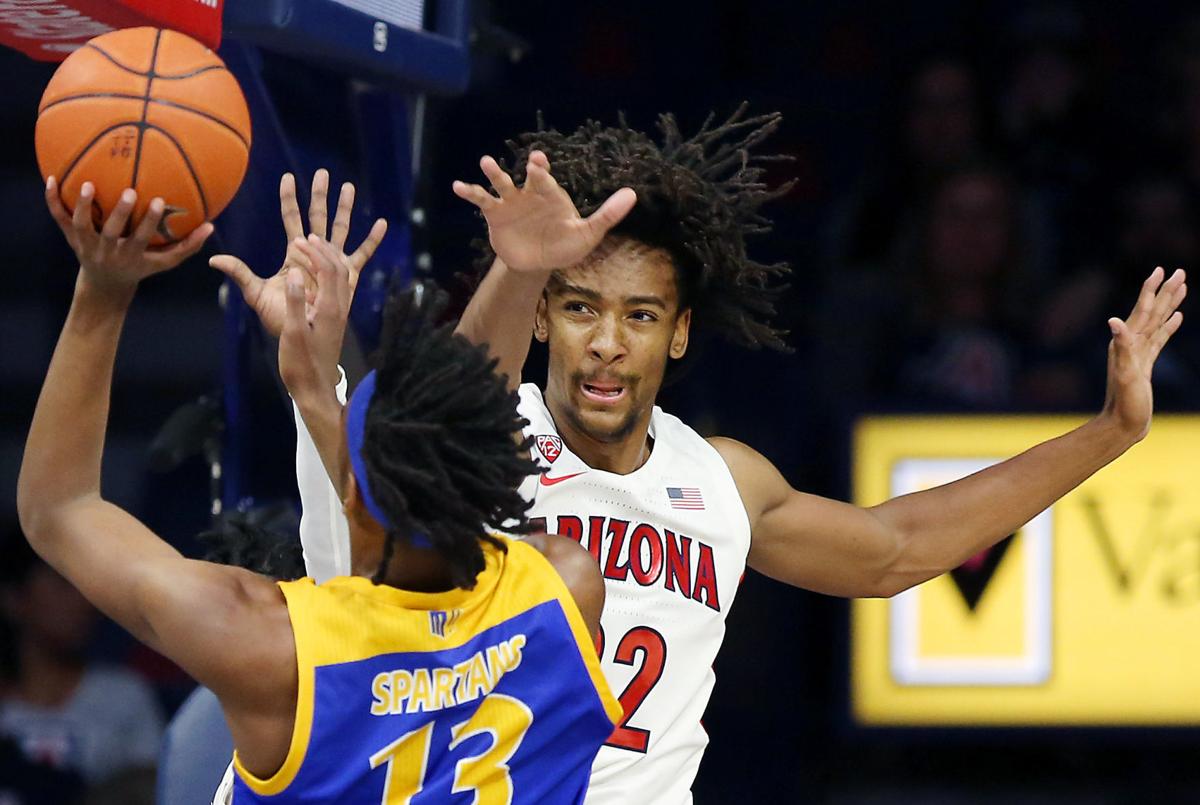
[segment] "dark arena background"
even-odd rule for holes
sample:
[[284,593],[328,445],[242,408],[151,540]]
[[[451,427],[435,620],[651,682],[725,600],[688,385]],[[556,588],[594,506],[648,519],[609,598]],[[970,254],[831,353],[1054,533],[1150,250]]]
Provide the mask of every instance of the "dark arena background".
[[[480,182],[480,155],[508,156],[505,140],[545,122],[564,131],[590,118],[652,130],[659,111],[675,112],[685,134],[747,102],[752,113],[781,110],[784,124],[762,150],[789,158],[770,164],[770,182],[796,185],[766,210],[775,227],[752,244],[759,261],[788,260],[794,271],[779,308],[791,355],[706,342],[690,373],[664,391],[660,404],[704,433],[730,435],[763,451],[798,489],[866,504],[950,478],[959,462],[1002,459],[1101,406],[1109,316],[1127,314],[1139,282],[1154,266],[1200,268],[1200,11],[1186,2],[641,2],[569,3],[426,0],[425,5],[364,0],[172,0],[122,3],[122,19],[170,24],[168,6],[203,6],[224,15],[220,50],[249,98],[255,138],[248,177],[203,256],[145,284],[125,331],[106,457],[106,492],[192,557],[216,514],[294,534],[298,520],[292,418],[266,342],[237,294],[205,260],[216,249],[241,255],[260,273],[274,272],[285,251],[276,195],[279,173],[292,169],[305,189],[318,166],[360,186],[359,223],[383,214],[393,228],[360,286],[352,323],[362,352],[377,338],[377,308],[392,275],[438,281],[464,306],[482,219],[449,189],[454,178]],[[890,602],[853,603],[800,591],[748,572],[732,611],[704,724],[711,739],[694,791],[696,803],[1123,803],[1200,801],[1200,470],[1200,327],[1186,322],[1155,370],[1156,433],[1121,466],[959,571]],[[208,802],[212,789],[169,780],[160,732],[193,692],[187,676],[63,593],[29,602],[23,583],[28,563],[13,501],[24,436],[76,275],[72,256],[45,210],[32,139],[39,98],[56,65],[24,55],[31,42],[13,35],[36,2],[0,0],[0,133],[0,237],[7,291],[0,297],[0,575],[4,584],[0,724],[0,803]],[[31,607],[86,648],[89,662],[131,670],[152,694],[143,723],[114,732],[149,748],[97,770],[73,767],[70,730],[21,741],[7,734],[10,682],[31,649],[18,635]],[[542,382],[546,358],[535,351],[525,378]]]

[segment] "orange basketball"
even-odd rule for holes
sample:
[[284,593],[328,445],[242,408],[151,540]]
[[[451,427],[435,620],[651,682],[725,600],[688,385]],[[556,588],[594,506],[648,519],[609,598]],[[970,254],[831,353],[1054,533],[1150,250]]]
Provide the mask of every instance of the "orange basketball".
[[94,218],[99,222],[112,210],[125,188],[132,187],[139,193],[133,221],[140,220],[154,197],[162,197],[167,207],[155,245],[177,241],[224,209],[236,192],[246,171],[251,141],[250,115],[239,85],[218,56],[198,42],[178,32],[145,27],[116,31],[96,37],[67,58],[54,74],[41,99],[35,137],[37,156],[42,176],[56,176],[64,204],[72,211],[83,183],[90,180],[96,187]]

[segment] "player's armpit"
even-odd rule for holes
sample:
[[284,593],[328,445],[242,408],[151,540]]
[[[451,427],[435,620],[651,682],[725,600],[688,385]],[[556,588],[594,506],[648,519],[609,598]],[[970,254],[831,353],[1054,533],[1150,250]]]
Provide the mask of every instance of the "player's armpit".
[[826,594],[850,597],[875,597],[895,594],[889,585],[890,569],[898,556],[900,537],[869,509],[797,491],[790,486],[774,465],[758,452],[735,440],[717,437],[709,440],[729,467],[750,520],[752,538],[747,564],[758,572],[788,584]]

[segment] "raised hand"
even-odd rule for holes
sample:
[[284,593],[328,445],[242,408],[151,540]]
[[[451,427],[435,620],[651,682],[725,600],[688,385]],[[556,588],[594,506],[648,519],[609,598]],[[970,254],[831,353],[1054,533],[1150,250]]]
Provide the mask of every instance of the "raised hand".
[[583,219],[567,193],[551,175],[549,160],[543,152],[534,150],[530,154],[526,168],[527,181],[519,188],[491,156],[481,158],[480,166],[495,192],[495,196],[479,185],[457,181],[452,184],[455,194],[479,208],[488,223],[490,243],[497,256],[511,269],[517,271],[547,271],[572,265],[582,260],[596,248],[607,233],[627,215],[636,202],[636,195],[631,188],[621,188],[611,196],[589,217]]
[[[315,299],[316,283],[310,258],[298,244],[305,242],[304,225],[298,202],[294,175],[287,173],[281,178],[280,187],[281,214],[288,245],[283,265],[270,277],[260,277],[241,260],[233,255],[218,255],[210,259],[210,265],[230,277],[239,287],[247,303],[257,314],[265,330],[274,338],[280,337],[284,324],[287,302],[287,276],[292,268],[300,269],[307,301],[311,303]],[[345,250],[355,198],[355,186],[348,182],[342,185],[333,222],[329,228],[327,202],[330,175],[326,169],[319,169],[314,176],[308,214],[309,231],[322,241],[326,240],[349,260],[349,289],[352,296],[362,269],[374,254],[386,234],[387,222],[383,219],[376,220],[366,238],[352,254],[346,255]]]
[[1183,314],[1177,309],[1187,294],[1186,275],[1183,269],[1178,269],[1164,282],[1165,273],[1160,266],[1144,281],[1136,304],[1128,319],[1111,318],[1108,322],[1113,336],[1108,352],[1108,380],[1103,415],[1111,416],[1118,425],[1135,440],[1140,440],[1148,433],[1153,411],[1153,400],[1151,378],[1154,365],[1163,347],[1182,324]]
[[127,188],[98,232],[91,216],[95,191],[93,183],[84,182],[74,212],[70,215],[61,201],[57,180],[52,176],[47,179],[45,197],[48,209],[79,260],[82,272],[87,281],[99,289],[120,292],[131,292],[142,279],[175,267],[184,260],[198,252],[214,229],[211,223],[204,223],[180,242],[164,248],[150,248],[149,244],[163,217],[165,206],[161,198],[153,199],[146,214],[131,234],[125,235],[137,198],[136,191]]
[[[285,311],[279,343],[279,362],[280,374],[292,397],[303,410],[313,404],[337,403],[332,391],[338,382],[338,364],[352,297],[350,278],[354,271],[352,260],[340,248],[312,234],[307,239],[297,238],[288,246],[304,259],[308,269],[289,267],[285,276]],[[313,279],[314,290],[307,289],[306,274]]]

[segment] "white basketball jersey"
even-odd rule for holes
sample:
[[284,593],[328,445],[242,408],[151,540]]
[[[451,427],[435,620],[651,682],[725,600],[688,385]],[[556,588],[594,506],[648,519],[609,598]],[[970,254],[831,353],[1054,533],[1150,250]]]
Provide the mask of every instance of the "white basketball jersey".
[[519,414],[531,422],[524,432],[536,440],[532,453],[548,473],[526,479],[520,493],[533,502],[529,516],[547,531],[576,539],[596,557],[607,583],[603,621],[602,669],[625,710],[623,721],[596,757],[586,802],[590,805],[677,804],[691,802],[691,786],[709,738],[700,723],[715,681],[712,665],[725,634],[725,619],[742,578],[750,542],[749,520],[726,463],[712,446],[679,419],[654,408],[648,429],[654,445],[646,464],[626,476],[590,468],[563,443],[537,386],[521,385]]

